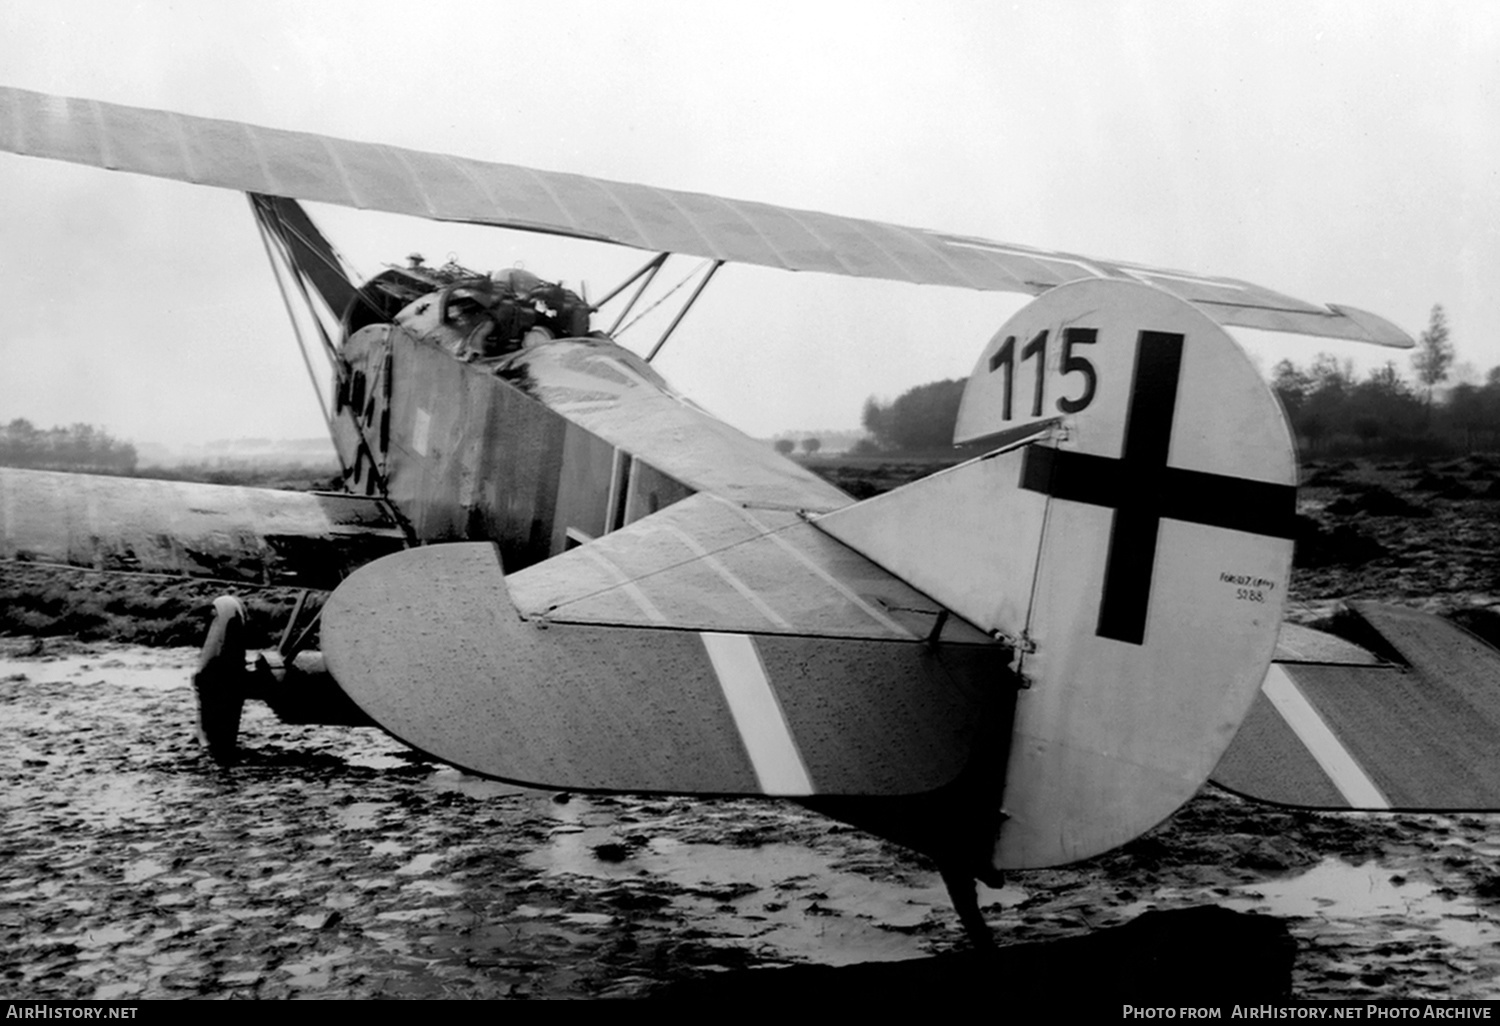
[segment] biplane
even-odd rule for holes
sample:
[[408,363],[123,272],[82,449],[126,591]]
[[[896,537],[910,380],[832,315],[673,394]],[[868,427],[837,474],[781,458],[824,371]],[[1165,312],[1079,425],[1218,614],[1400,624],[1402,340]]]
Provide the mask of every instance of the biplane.
[[[1277,400],[1226,329],[1237,326],[1406,347],[1408,334],[1373,313],[1295,299],[1247,282],[755,203],[5,88],[0,90],[0,151],[244,191],[285,295],[306,302],[335,372],[330,422],[346,491],[321,495],[0,469],[0,556],[111,570],[179,574],[324,592],[315,651],[299,606],[276,653],[246,653],[239,601],[220,598],[197,677],[202,731],[215,754],[232,753],[242,700],[261,697],[288,720],[376,724],[411,746],[470,772],[548,789],[792,798],[934,856],[971,936],[987,938],[972,881],[1087,858],[1129,841],[1171,815],[1219,766],[1243,722],[1250,730],[1224,764],[1227,786],[1292,804],[1401,807],[1376,755],[1355,758],[1339,738],[1399,708],[1414,674],[1441,678],[1431,659],[1399,665],[1327,639],[1281,635],[1295,530],[1296,462]],[[672,327],[725,262],[1035,296],[980,347],[955,430],[974,458],[889,493],[860,502],[696,407],[651,366],[601,326],[606,304],[632,306],[671,254],[712,261]],[[598,303],[531,274],[409,264],[357,284],[302,205],[305,200],[606,242],[655,255]],[[1382,674],[1381,710],[1340,697],[1349,678]],[[1423,793],[1405,804],[1495,804],[1488,777],[1463,798]],[[1374,607],[1377,627],[1401,617]]]

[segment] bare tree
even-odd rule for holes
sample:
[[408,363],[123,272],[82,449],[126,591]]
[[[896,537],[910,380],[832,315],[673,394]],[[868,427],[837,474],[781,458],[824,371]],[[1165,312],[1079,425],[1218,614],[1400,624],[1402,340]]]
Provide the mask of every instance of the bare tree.
[[1414,369],[1420,382],[1426,387],[1427,407],[1431,408],[1433,388],[1447,377],[1455,356],[1443,307],[1436,303],[1432,308],[1428,329],[1421,334],[1417,348],[1412,357]]

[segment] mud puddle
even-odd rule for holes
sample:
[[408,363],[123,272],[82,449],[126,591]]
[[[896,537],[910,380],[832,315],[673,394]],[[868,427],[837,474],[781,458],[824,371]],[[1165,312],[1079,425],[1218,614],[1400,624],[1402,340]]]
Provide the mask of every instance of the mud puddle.
[[[694,842],[659,833],[661,822],[646,824],[643,830],[620,829],[611,810],[583,804],[555,830],[547,842],[522,860],[550,877],[575,876],[620,883],[636,880],[658,881],[676,891],[673,908],[687,926],[715,936],[764,945],[782,961],[830,965],[915,958],[930,954],[929,931],[943,932],[951,915],[947,895],[937,874],[917,865],[871,865],[869,858],[842,846],[827,851],[804,843],[772,841],[741,846],[721,841]],[[981,903],[999,908],[1017,906],[1027,895],[1018,887],[981,888]]]
[[[920,857],[787,803],[544,794],[466,776],[421,758],[377,731],[284,726],[254,706],[243,724],[244,763],[224,771],[200,755],[191,739],[190,651],[21,643],[0,651],[0,973],[6,995],[29,998],[232,997],[631,997],[726,969],[809,963],[835,965],[919,957],[961,948],[961,932],[933,868]],[[1300,944],[1295,980],[1298,997],[1500,997],[1500,819],[1482,816],[1339,817],[1268,810],[1208,791],[1155,833],[1089,864],[1017,875],[1010,886],[981,896],[986,914],[1004,941],[1053,940],[1125,921],[1145,909],[1215,904],[1285,916]]]

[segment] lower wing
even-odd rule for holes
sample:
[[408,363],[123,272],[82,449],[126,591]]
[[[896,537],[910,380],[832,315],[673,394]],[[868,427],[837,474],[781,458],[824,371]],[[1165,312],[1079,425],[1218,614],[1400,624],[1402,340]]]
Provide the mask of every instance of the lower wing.
[[1494,754],[1500,745],[1500,651],[1447,620],[1414,610],[1360,602],[1351,604],[1369,651],[1310,631],[1284,630],[1281,648],[1252,709],[1211,778],[1218,784],[1248,797],[1289,806],[1337,810],[1488,811],[1500,808],[1500,765]]
[[405,537],[384,501],[368,497],[0,468],[0,559],[65,565],[105,571],[155,573],[257,585],[278,584],[330,590],[354,568],[405,546]]

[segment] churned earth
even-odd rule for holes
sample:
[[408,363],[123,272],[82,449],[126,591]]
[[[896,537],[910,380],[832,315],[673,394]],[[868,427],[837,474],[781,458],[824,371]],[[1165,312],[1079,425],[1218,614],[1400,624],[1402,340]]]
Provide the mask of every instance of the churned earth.
[[[640,997],[737,969],[910,960],[962,950],[966,944],[936,872],[924,859],[788,803],[567,795],[512,789],[431,763],[375,730],[284,726],[259,706],[246,711],[243,762],[226,770],[205,758],[192,739],[191,649],[155,649],[64,637],[0,638],[0,994],[8,998]],[[982,892],[986,915],[1002,942],[1048,941],[1093,933],[1153,910],[1211,905],[1278,916],[1297,942],[1291,993],[1300,998],[1500,998],[1500,815],[1321,815],[1266,808],[1208,788],[1158,830],[1107,856],[1061,869],[1016,874],[1005,888]],[[1496,465],[1477,458],[1440,465],[1314,464],[1302,494],[1312,561],[1293,579],[1294,618],[1337,626],[1337,596],[1382,598],[1435,608],[1487,635],[1498,618]]]

